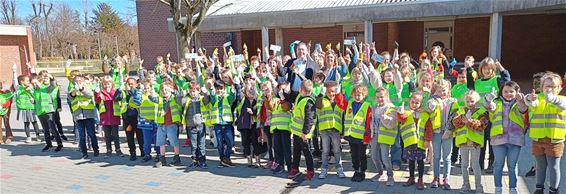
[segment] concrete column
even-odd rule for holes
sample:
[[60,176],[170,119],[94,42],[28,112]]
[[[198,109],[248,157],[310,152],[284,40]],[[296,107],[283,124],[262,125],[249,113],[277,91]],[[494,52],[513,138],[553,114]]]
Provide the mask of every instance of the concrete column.
[[366,20],[368,21],[364,21],[364,38],[366,43],[370,43],[373,42],[373,21],[371,20]]
[[197,32],[199,31],[195,32],[193,39],[194,37],[194,45],[196,49],[201,48],[202,46],[201,36],[201,32]]
[[275,44],[281,46],[282,48],[282,50],[279,52],[283,52],[283,47],[284,48],[285,48],[283,44],[284,44],[283,37],[283,32],[282,28],[275,28]]
[[262,41],[262,56],[264,61],[268,60],[269,54],[266,50],[269,51],[269,31],[268,27],[264,26],[261,27]]
[[502,58],[501,57],[501,53],[502,31],[502,16],[501,14],[496,12],[491,15],[490,29],[489,40],[489,56],[498,59]]

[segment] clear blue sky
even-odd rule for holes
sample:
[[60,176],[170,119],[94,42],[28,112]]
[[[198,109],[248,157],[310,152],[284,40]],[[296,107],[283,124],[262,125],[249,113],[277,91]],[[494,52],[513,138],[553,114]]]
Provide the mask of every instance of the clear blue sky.
[[[137,23],[136,14],[135,4],[135,0],[42,0],[42,2],[47,3],[51,2],[54,4],[54,8],[58,3],[64,3],[68,4],[72,8],[78,11],[81,15],[82,13],[86,2],[88,2],[88,6],[91,11],[96,8],[99,3],[104,2],[108,4],[125,20],[131,24]],[[29,15],[33,14],[32,0],[16,0],[17,5],[16,6],[17,12],[18,17],[22,18],[22,19]],[[35,0],[33,1],[37,2],[40,0]],[[90,13],[92,18],[92,12],[91,13]]]

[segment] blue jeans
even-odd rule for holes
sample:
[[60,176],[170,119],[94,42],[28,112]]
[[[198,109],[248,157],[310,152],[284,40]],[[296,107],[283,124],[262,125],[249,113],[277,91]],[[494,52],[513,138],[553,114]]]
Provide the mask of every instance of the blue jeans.
[[188,128],[187,132],[189,133],[192,148],[191,150],[192,156],[200,161],[204,161],[205,160],[206,152],[206,147],[205,134],[206,136],[205,130],[203,125],[198,125],[200,126],[192,127]]
[[509,188],[516,188],[517,184],[517,165],[519,154],[520,154],[521,146],[519,146],[507,143],[505,144],[493,146],[494,160],[494,167],[493,165],[494,170],[493,174],[494,174],[495,187],[502,187],[503,166],[505,162],[505,159],[507,159],[507,165],[509,172],[508,171],[509,181]]
[[151,148],[152,142],[155,146],[154,147],[155,152],[156,150],[157,155],[160,155],[160,150],[156,143],[156,138],[157,130],[155,129],[143,129],[143,136],[144,142],[143,146],[144,154],[149,155],[151,154]]
[[[232,152],[232,149],[234,142],[233,127],[230,123],[226,125],[214,125],[215,136],[217,140],[218,144],[218,146],[217,147],[220,159],[225,159],[223,158],[229,159]],[[226,147],[223,146],[224,142],[226,145]]]
[[174,147],[175,147],[179,146],[178,131],[178,126],[175,124],[165,125],[157,124],[156,144],[159,146],[166,145],[168,140],[170,144],[170,145]]
[[443,132],[439,133],[434,133],[432,142],[433,146],[433,170],[434,178],[439,178],[440,176],[440,159],[442,158],[444,166],[443,171],[443,178],[448,179],[450,175],[451,165],[451,156],[453,140],[455,138],[442,139],[443,133]]
[[93,150],[97,151],[99,150],[97,138],[95,134],[95,126],[94,119],[84,119],[82,120],[77,120],[76,122],[76,126],[78,130],[79,134],[79,145],[81,150],[83,154],[87,154],[86,139],[86,135],[88,135],[92,145]]

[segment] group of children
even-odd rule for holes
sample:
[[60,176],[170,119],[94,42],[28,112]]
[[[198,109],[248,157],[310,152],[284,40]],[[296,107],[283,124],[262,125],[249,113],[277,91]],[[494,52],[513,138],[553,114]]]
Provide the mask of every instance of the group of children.
[[[489,168],[493,168],[496,193],[502,193],[503,166],[506,160],[509,171],[509,193],[517,193],[517,160],[528,128],[533,144],[532,152],[537,161],[537,178],[536,193],[543,193],[547,167],[550,175],[550,193],[558,193],[560,165],[566,134],[566,98],[560,95],[563,82],[558,74],[549,71],[539,74],[532,92],[523,95],[517,83],[511,80],[509,72],[496,60],[488,57],[481,61],[476,72],[473,67],[476,60],[471,56],[466,57],[463,68],[457,68],[454,57],[444,55],[442,48],[436,46],[415,60],[406,53],[377,53],[374,44],[354,44],[343,52],[333,50],[329,44],[324,52],[319,44],[311,53],[310,44],[296,42],[292,48],[292,56],[270,56],[267,62],[260,61],[261,51],[249,58],[245,46],[243,52],[244,60],[239,60],[232,49],[225,50],[222,64],[217,49],[209,57],[205,49],[198,49],[196,59],[183,59],[178,63],[171,62],[168,57],[157,57],[157,64],[150,70],[144,69],[142,59],[137,78],[128,75],[129,62],[127,57],[117,57],[103,63],[104,76],[82,75],[80,71],[67,69],[69,102],[84,159],[88,157],[87,138],[96,156],[100,155],[94,126],[101,125],[107,150],[104,157],[112,157],[112,142],[117,156],[125,156],[120,150],[119,125],[125,131],[131,160],[137,160],[136,139],[143,162],[152,160],[152,145],[155,152],[155,167],[167,166],[166,147],[171,146],[174,152],[170,165],[181,165],[179,135],[185,130],[190,147],[191,168],[207,168],[205,140],[207,133],[218,150],[219,167],[234,167],[230,157],[234,153],[235,129],[240,133],[243,156],[247,157],[249,167],[267,167],[277,174],[288,171],[288,178],[295,178],[299,173],[301,155],[305,157],[307,181],[315,176],[314,157],[320,156],[322,164],[318,178],[325,179],[330,171],[329,160],[335,165],[337,177],[346,178],[342,162],[342,140],[348,141],[354,172],[351,181],[364,181],[368,167],[366,152],[369,146],[371,159],[378,173],[372,180],[378,182],[385,172],[387,187],[395,184],[393,171],[399,169],[401,161],[407,161],[410,176],[403,186],[415,185],[419,190],[424,188],[425,162],[431,163],[434,179],[427,187],[451,189],[449,182],[451,166],[459,156],[463,180],[461,192],[470,192],[469,169],[471,165],[475,178],[475,192],[483,193],[481,178],[486,148],[490,150]],[[11,98],[15,98],[19,121],[23,120],[27,138],[30,142],[29,124],[32,124],[39,139],[36,114],[43,128],[46,145],[43,151],[51,150],[53,138],[57,143],[56,151],[60,151],[63,146],[56,119],[61,106],[59,88],[49,73],[42,71],[33,76],[20,75],[14,83],[13,92],[3,90],[0,101],[2,107],[0,115],[6,116],[10,106]],[[268,154],[268,164],[262,165],[260,155]],[[455,85],[446,79],[451,76],[456,77]]]

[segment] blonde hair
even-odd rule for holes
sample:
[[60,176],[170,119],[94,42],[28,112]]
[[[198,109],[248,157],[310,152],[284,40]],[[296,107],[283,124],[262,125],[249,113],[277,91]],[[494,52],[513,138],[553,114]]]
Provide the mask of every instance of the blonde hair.
[[494,72],[496,68],[495,61],[494,59],[490,57],[486,57],[481,61],[479,66],[478,71],[479,76],[483,78],[484,76],[482,69],[485,68],[489,68],[494,70]]
[[102,84],[111,83],[114,88],[114,84],[115,84],[111,76],[110,75],[106,75],[104,76],[103,76],[102,80]]
[[417,74],[417,79],[416,84],[417,88],[421,88],[422,86],[422,85],[421,81],[420,81],[423,77],[428,76],[428,79],[433,80],[434,78],[434,77],[430,72],[424,71],[422,71]]
[[313,86],[313,82],[310,80],[305,80],[301,83],[301,87],[304,91],[305,89],[305,92],[310,93],[312,92]]
[[433,85],[431,93],[432,91],[433,95],[437,91],[441,89],[446,89],[450,90],[451,86],[451,84],[448,80],[442,79],[440,80],[436,80]]
[[478,101],[479,101],[481,97],[480,97],[479,93],[473,90],[469,90],[465,93],[464,97],[465,95],[465,99],[470,98],[477,102]]
[[542,92],[542,87],[544,87],[544,83],[548,80],[550,80],[558,86],[561,87],[563,82],[562,83],[562,78],[559,74],[552,72],[546,72],[542,77],[540,80],[540,84],[541,90]]
[[360,92],[365,96],[366,96],[368,92],[368,88],[364,85],[362,84],[359,84],[355,85],[351,93],[353,95],[359,92]]

